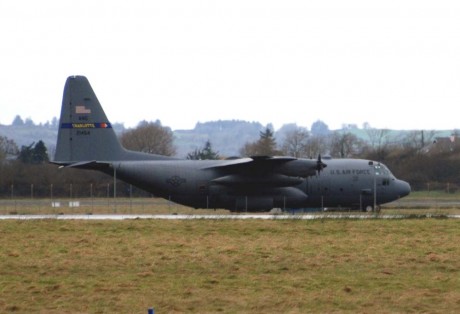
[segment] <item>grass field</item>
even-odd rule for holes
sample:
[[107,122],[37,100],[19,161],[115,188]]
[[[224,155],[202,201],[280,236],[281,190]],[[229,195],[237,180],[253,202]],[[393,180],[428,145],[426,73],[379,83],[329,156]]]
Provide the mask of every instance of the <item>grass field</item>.
[[198,220],[167,221],[147,220],[123,221],[0,221],[0,312],[33,313],[147,313],[148,307],[154,307],[156,313],[216,313],[303,313],[307,312],[390,313],[459,313],[460,306],[460,221],[443,219],[411,219],[407,220],[320,220],[309,221],[289,220],[246,220],[242,221]]

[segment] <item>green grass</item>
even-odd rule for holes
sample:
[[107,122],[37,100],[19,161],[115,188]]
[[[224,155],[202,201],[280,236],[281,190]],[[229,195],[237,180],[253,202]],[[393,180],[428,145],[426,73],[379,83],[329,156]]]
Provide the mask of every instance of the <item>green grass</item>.
[[440,199],[460,199],[460,193],[458,192],[452,193],[454,192],[448,193],[446,191],[434,190],[429,191],[423,190],[425,191],[413,191],[407,196],[403,199],[413,199],[417,200],[422,199],[435,199],[433,200]]
[[177,221],[138,220],[134,221],[0,221],[0,312],[35,313],[145,313],[150,306],[158,313],[192,312],[199,313],[301,313],[310,312],[387,313],[391,312],[408,313],[456,313],[460,308],[460,220],[423,219],[419,220],[364,221],[350,220],[281,221],[277,220],[211,221],[207,220]]

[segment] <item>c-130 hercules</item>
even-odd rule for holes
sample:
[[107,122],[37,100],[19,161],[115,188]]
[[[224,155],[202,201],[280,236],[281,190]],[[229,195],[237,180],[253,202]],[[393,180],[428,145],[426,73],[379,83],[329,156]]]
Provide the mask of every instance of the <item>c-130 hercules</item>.
[[261,156],[224,160],[185,160],[164,156],[126,150],[121,145],[95,94],[85,76],[72,76],[67,79],[64,90],[55,159],[52,163],[65,167],[99,170],[165,199],[194,208],[223,208],[232,211],[267,211],[273,208],[289,209],[338,207],[353,208],[370,211],[378,208],[382,204],[396,200],[410,193],[410,185],[406,182],[395,178],[385,165],[374,161],[355,159],[333,159],[322,161],[319,156],[317,160],[288,157],[277,157]]

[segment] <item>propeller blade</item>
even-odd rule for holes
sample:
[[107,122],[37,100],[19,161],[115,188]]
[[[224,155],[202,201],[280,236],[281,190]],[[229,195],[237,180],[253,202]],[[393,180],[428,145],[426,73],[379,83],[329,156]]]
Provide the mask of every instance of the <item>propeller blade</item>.
[[318,157],[316,169],[318,173],[319,175],[320,173],[327,165],[322,162],[321,158],[321,154],[318,154]]

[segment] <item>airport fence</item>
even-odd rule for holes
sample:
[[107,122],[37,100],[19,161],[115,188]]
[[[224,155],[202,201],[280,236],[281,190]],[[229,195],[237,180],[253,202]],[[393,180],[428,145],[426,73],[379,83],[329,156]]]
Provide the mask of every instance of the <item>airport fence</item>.
[[0,215],[46,214],[147,214],[176,214],[193,213],[193,209],[170,202],[164,199],[152,197],[148,198],[103,198],[96,197],[92,198],[26,198],[0,199]]
[[[120,181],[115,184],[112,182],[104,184],[73,184],[60,185],[48,184],[45,189],[42,184],[38,190],[36,185],[10,185],[9,189],[0,190],[0,215],[20,214],[186,214],[209,213],[210,210],[201,211],[160,198]],[[212,211],[216,213],[229,213],[224,210]]]
[[[0,215],[13,214],[135,214],[208,214],[211,212],[218,214],[229,214],[227,210],[202,209],[198,210],[171,202],[162,198],[158,198],[124,183],[114,185],[113,183],[101,184],[70,184],[57,186],[50,183],[45,190],[42,185],[39,192],[34,184],[26,185],[11,185],[9,189],[3,189],[0,193]],[[449,184],[435,184],[431,183],[426,185],[427,189],[420,191],[413,191],[409,196],[383,206],[384,209],[438,209],[460,209],[460,193]]]

